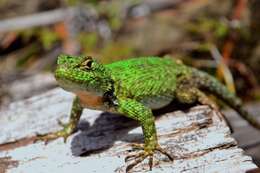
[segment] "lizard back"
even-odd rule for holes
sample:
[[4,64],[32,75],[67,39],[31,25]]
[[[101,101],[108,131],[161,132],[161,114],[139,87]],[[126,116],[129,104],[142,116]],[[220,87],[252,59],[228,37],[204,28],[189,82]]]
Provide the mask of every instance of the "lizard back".
[[131,98],[137,100],[150,107],[154,109],[160,108],[170,103],[173,99],[174,93],[176,89],[176,80],[178,75],[190,71],[187,67],[173,60],[168,58],[148,57],[143,57],[141,58],[137,58],[120,61],[110,64],[105,66],[111,70],[112,79],[116,82],[114,83],[115,91],[117,96]]

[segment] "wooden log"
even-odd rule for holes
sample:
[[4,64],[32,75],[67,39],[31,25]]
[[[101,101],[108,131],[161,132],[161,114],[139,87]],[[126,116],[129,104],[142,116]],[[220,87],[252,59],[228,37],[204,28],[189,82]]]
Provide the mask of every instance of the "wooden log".
[[[125,164],[124,159],[131,149],[130,144],[136,142],[142,142],[143,138],[141,129],[136,122],[130,120],[122,116],[85,109],[78,127],[79,131],[69,137],[68,141],[65,145],[62,139],[58,139],[46,145],[42,142],[32,143],[36,133],[45,133],[54,131],[60,129],[56,120],[67,121],[73,97],[71,93],[66,92],[61,89],[54,89],[46,93],[21,101],[15,102],[5,109],[0,111],[0,170],[10,173],[17,172],[82,172],[125,172],[125,168],[128,163]],[[184,112],[178,111],[165,114],[156,118],[156,125],[161,146],[166,149],[177,158],[171,163],[166,157],[158,153],[155,154],[155,163],[152,172],[242,172],[253,169],[258,167],[252,161],[251,157],[244,155],[243,150],[238,147],[235,139],[231,137],[229,129],[219,113],[212,110],[207,106],[196,106]],[[146,160],[143,163],[133,169],[132,172],[141,172],[149,171]]]

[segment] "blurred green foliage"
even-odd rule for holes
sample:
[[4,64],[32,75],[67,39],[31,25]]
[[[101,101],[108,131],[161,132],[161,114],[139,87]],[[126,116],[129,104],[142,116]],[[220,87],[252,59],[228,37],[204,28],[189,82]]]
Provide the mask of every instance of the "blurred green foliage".
[[23,30],[18,33],[22,38],[22,39],[24,42],[28,42],[30,39],[35,38],[36,38],[36,41],[39,41],[43,47],[43,48],[47,50],[51,49],[56,42],[60,40],[60,39],[57,33],[52,30],[54,29],[46,27],[41,27],[39,28],[35,28]]
[[8,0],[0,0],[0,5],[1,5],[5,4]]
[[211,18],[199,18],[197,21],[189,23],[186,28],[188,31],[194,34],[201,35],[206,35],[212,37],[210,38],[218,39],[226,37],[229,33],[229,27],[227,23],[221,20],[219,20]]
[[84,3],[97,4],[99,0],[65,0],[66,4],[68,4],[70,6],[78,5],[80,3]]
[[49,28],[43,28],[39,30],[37,34],[40,41],[45,49],[47,49],[47,50],[52,48],[53,44],[59,40],[58,34],[55,32],[53,32],[53,30]]
[[100,60],[104,63],[107,63],[122,59],[126,59],[129,58],[134,55],[134,50],[129,44],[122,42],[111,42],[105,45],[105,46],[100,52],[102,59]]
[[94,33],[85,33],[81,32],[77,37],[79,41],[82,48],[83,53],[87,53],[86,54],[91,51],[95,49],[97,46],[99,39],[98,41],[98,37],[97,33],[93,32]]
[[120,3],[119,3],[116,1],[112,1],[109,3],[100,3],[96,8],[99,13],[101,17],[102,16],[106,17],[109,24],[112,30],[118,30],[122,25],[122,19],[121,17],[122,13],[120,7]]

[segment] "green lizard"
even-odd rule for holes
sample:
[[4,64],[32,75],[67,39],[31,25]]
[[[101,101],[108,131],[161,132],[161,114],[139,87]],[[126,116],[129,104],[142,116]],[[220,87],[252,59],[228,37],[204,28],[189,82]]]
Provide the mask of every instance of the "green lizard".
[[128,156],[125,160],[135,160],[127,166],[126,171],[130,170],[136,165],[148,157],[150,169],[152,169],[154,152],[158,151],[167,156],[172,160],[174,158],[159,146],[157,137],[154,117],[152,113],[152,109],[157,109],[165,106],[174,100],[179,102],[188,104],[196,102],[210,105],[214,110],[218,107],[205,95],[205,91],[216,96],[233,108],[245,119],[256,128],[260,129],[260,124],[242,108],[242,104],[239,98],[229,91],[219,82],[213,77],[204,72],[198,70],[194,68],[186,66],[179,62],[169,58],[149,57],[142,57],[119,61],[108,65],[103,65],[94,60],[90,57],[80,56],[60,55],[58,58],[57,67],[55,74],[56,79],[62,88],[76,94],[70,115],[70,121],[66,124],[59,123],[65,128],[63,130],[39,136],[40,140],[51,140],[62,136],[66,142],[67,137],[75,131],[81,115],[83,108],[95,109],[120,113],[139,122],[142,128],[144,136],[144,144],[133,144],[142,151]]

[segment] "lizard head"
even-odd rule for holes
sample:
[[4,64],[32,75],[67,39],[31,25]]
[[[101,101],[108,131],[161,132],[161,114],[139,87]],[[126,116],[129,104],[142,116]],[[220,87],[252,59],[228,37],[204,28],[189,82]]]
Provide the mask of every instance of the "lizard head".
[[103,94],[107,91],[111,90],[113,86],[113,81],[111,78],[109,69],[105,68],[105,66],[92,59],[92,57],[88,56],[80,56],[62,55],[58,55],[57,67],[55,71],[55,77],[59,85],[66,90],[73,92],[84,91],[93,92]]

